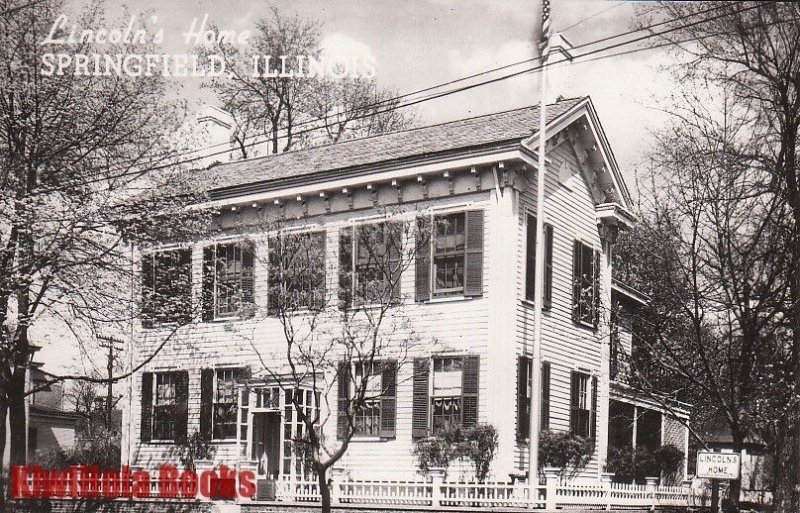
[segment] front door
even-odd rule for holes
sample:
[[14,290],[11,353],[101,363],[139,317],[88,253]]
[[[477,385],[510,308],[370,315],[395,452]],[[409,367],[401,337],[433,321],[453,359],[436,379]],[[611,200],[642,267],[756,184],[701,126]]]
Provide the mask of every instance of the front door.
[[279,474],[280,454],[281,414],[277,412],[257,412],[253,414],[252,458],[257,461],[257,473],[259,478],[277,479]]

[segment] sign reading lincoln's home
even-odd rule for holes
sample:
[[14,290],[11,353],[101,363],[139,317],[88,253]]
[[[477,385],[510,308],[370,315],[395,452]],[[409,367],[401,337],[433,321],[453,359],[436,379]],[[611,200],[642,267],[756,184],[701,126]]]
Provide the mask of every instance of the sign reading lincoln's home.
[[741,460],[740,453],[724,453],[703,451],[699,451],[697,458],[697,477],[701,478],[727,480],[738,480]]

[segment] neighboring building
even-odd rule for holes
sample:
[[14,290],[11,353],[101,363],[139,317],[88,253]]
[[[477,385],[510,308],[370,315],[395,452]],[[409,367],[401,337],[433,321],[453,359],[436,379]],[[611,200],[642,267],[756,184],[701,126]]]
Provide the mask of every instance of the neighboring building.
[[[206,434],[217,447],[216,462],[256,462],[260,453],[268,453],[268,474],[291,478],[308,473],[291,440],[299,429],[270,375],[263,370],[256,350],[265,355],[285,344],[279,320],[272,318],[239,319],[224,290],[238,290],[238,297],[267,309],[269,240],[278,226],[313,233],[325,254],[317,267],[323,275],[311,292],[336,296],[342,243],[349,229],[394,208],[396,218],[410,223],[420,216],[446,221],[447,230],[433,232],[434,244],[421,252],[403,275],[398,293],[410,326],[430,344],[412,349],[414,362],[384,376],[392,381],[379,408],[374,408],[362,424],[380,427],[354,439],[339,465],[353,478],[412,478],[417,470],[411,447],[418,438],[434,434],[438,425],[490,423],[499,430],[499,446],[489,477],[499,481],[527,474],[532,337],[534,326],[533,290],[538,108],[521,109],[211,167],[197,173],[197,184],[214,183],[209,203],[221,209],[213,238],[188,242],[165,241],[155,249],[140,248],[146,284],[207,307],[175,332],[168,314],[136,331],[134,365],[170,339],[133,379],[123,422],[123,462],[150,468],[165,462],[177,463],[173,447],[195,431]],[[636,294],[611,281],[611,251],[618,231],[632,224],[631,200],[590,98],[561,100],[548,108],[545,229],[546,258],[541,387],[542,427],[594,438],[595,454],[579,478],[596,480],[602,472],[609,441],[609,407],[644,408],[660,416],[659,441],[686,447],[686,432],[656,404],[642,402],[624,383],[611,357],[612,327],[609,314],[613,295],[636,301]],[[310,408],[322,407],[308,388],[299,388]],[[630,337],[621,337],[615,352],[630,351]],[[326,436],[336,437],[336,419],[326,425]],[[236,331],[250,333],[252,342],[236,335]],[[206,285],[224,281],[227,288]],[[272,224],[267,234],[263,219]]]
[[[65,410],[63,387],[60,383],[47,385],[45,389],[31,393],[28,397],[28,460],[36,463],[38,455],[51,451],[71,449],[75,443],[77,427],[81,417],[77,412]],[[37,367],[33,367],[30,373],[32,391],[47,384],[54,376]]]

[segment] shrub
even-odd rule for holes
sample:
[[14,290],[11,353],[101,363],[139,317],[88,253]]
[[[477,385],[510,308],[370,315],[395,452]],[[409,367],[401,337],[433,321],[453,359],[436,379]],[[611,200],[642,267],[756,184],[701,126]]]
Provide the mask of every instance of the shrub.
[[195,460],[202,459],[213,459],[216,453],[216,447],[202,437],[199,431],[195,431],[188,437],[186,442],[181,447],[181,452],[180,459],[183,465],[186,470],[196,470],[195,464]]
[[476,479],[481,482],[485,480],[489,472],[490,466],[497,450],[498,436],[496,429],[492,426],[485,424],[466,429],[454,428],[445,430],[432,437],[419,440],[411,452],[417,457],[418,467],[425,475],[434,467],[447,468],[451,462],[461,459],[468,460],[474,465]]
[[51,469],[65,469],[72,465],[95,465],[103,469],[119,469],[121,462],[121,447],[119,433],[103,428],[94,431],[91,437],[77,439],[74,446],[68,450],[53,449],[37,452],[32,461],[40,463],[43,467]]
[[610,447],[606,468],[609,472],[615,472],[614,481],[619,482],[633,482],[644,483],[646,477],[654,477],[663,476],[665,482],[675,483],[684,457],[682,451],[671,445],[663,445],[653,449],[643,446],[638,447],[635,452],[629,447]]
[[560,468],[562,476],[573,476],[589,462],[594,451],[594,444],[592,440],[566,432],[546,430],[541,432],[539,444],[539,468],[550,467]]

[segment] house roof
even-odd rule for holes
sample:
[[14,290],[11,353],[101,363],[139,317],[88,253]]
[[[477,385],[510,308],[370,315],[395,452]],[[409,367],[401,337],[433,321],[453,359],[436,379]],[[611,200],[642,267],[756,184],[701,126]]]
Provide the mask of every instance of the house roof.
[[[539,124],[539,106],[530,106],[522,108],[385,134],[346,141],[333,144],[212,166],[197,175],[197,183],[212,183],[211,189],[217,191],[236,188],[246,185],[314,175],[355,167],[389,163],[506,142],[518,142],[534,134]],[[548,106],[547,115],[548,124],[586,100],[585,97],[560,100]]]

